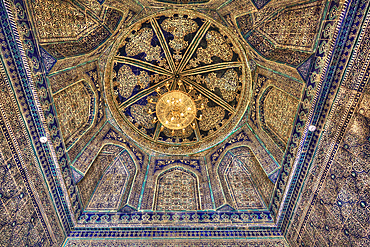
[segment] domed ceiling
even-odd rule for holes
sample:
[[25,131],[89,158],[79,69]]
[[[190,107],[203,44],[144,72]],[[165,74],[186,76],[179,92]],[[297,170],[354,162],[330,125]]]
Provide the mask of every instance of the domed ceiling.
[[127,34],[114,46],[111,60],[106,69],[105,89],[111,112],[123,131],[135,141],[145,147],[158,152],[170,154],[189,154],[205,150],[223,140],[235,128],[245,111],[251,92],[251,76],[244,51],[239,42],[237,37],[221,25],[200,14],[188,11],[168,11],[144,19],[127,29]]
[[[274,219],[270,210],[282,159],[286,151],[295,153],[293,149],[286,150],[295,122],[304,121],[296,118],[299,104],[305,82],[304,74],[310,67],[310,60],[321,24],[320,18],[324,5],[321,1],[296,7],[283,6],[282,12],[272,10],[264,15],[271,17],[263,20],[253,15],[240,15],[240,9],[255,8],[253,3],[229,4],[229,13],[221,8],[216,16],[212,6],[223,6],[220,1],[189,2],[188,8],[175,2],[172,9],[162,9],[166,5],[160,1],[149,1],[145,12],[136,13],[132,7],[123,11],[116,1],[107,1],[102,5],[92,4],[72,5],[72,16],[67,15],[59,21],[71,20],[70,28],[77,24],[87,29],[81,33],[69,32],[77,38],[74,42],[80,42],[78,36],[98,35],[95,44],[90,46],[91,52],[85,55],[86,50],[73,48],[74,54],[65,51],[66,45],[59,37],[59,30],[54,31],[55,39],[44,39],[43,52],[55,60],[48,74],[61,135],[61,141],[66,145],[77,196],[81,202],[80,215],[77,219],[81,227],[97,226],[106,220],[110,226],[133,226],[136,216],[143,225],[174,224],[189,225],[186,217],[201,217],[201,221],[192,221],[191,225],[220,223],[226,225],[273,224]],[[292,44],[285,31],[278,28],[282,13],[287,13],[284,18],[299,17],[305,9],[314,21],[302,23],[302,27],[310,31],[304,41]],[[294,55],[270,59],[263,45],[279,42],[275,49],[282,49]],[[237,218],[228,223],[220,218],[221,214]],[[41,37],[47,29],[41,24],[39,31]],[[42,15],[36,4],[33,8],[36,15]],[[58,57],[57,53],[68,54],[69,58]],[[296,32],[295,27],[287,27],[290,33]],[[259,40],[263,35],[268,42]],[[85,6],[86,13],[78,9]],[[97,33],[99,26],[105,31]],[[276,31],[280,33],[277,41]]]
[[[5,123],[0,133],[1,143],[13,143],[10,150],[1,150],[0,157],[7,165],[1,167],[1,179],[6,186],[0,188],[0,207],[13,208],[13,200],[28,200],[27,210],[1,210],[1,217],[11,217],[27,211],[6,225],[5,242],[20,246],[11,237],[12,229],[25,227],[22,220],[28,217],[51,236],[32,239],[36,245],[54,246],[64,236],[69,236],[65,246],[81,245],[95,238],[106,237],[100,243],[114,246],[110,239],[124,237],[130,243],[149,238],[154,241],[172,237],[178,241],[186,239],[198,246],[207,245],[200,240],[205,236],[211,238],[215,246],[222,246],[228,238],[243,242],[240,246],[257,245],[269,240],[272,245],[286,245],[283,234],[292,239],[314,239],[312,234],[328,241],[326,231],[334,233],[338,224],[350,236],[346,221],[335,224],[327,221],[344,212],[337,208],[343,205],[357,205],[356,212],[366,209],[364,186],[351,194],[360,194],[353,201],[339,200],[359,182],[343,182],[342,178],[355,180],[366,173],[361,164],[368,164],[367,95],[369,90],[363,88],[369,73],[360,67],[366,65],[368,51],[355,48],[354,42],[366,43],[367,22],[363,21],[368,4],[365,0],[352,1],[330,0],[305,1],[231,0],[100,0],[34,1],[12,0],[4,4],[1,0],[1,61],[0,65],[2,96],[0,120]],[[355,163],[350,175],[341,175],[332,169],[344,163],[351,167]],[[12,181],[18,182],[20,178],[31,183],[16,193]],[[25,172],[17,174],[15,163],[19,169],[26,165]],[[352,123],[349,133],[345,133],[346,125]],[[325,179],[325,174],[330,172],[330,181]],[[354,123],[349,115],[356,113]],[[41,209],[31,213],[39,204]],[[343,135],[346,143],[340,145]],[[362,108],[357,112],[357,102]]]

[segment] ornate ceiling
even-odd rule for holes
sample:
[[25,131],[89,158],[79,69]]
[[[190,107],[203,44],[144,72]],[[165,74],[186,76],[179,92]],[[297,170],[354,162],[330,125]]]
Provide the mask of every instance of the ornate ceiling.
[[0,208],[0,246],[144,246],[204,246],[288,246],[313,245],[358,246],[369,241],[369,135],[368,42],[368,1],[340,0],[295,1],[253,0],[234,1],[210,0],[204,1],[182,0],[63,0],[47,1],[1,0],[0,126],[0,141]]
[[108,103],[112,114],[122,130],[136,142],[147,148],[161,153],[178,154],[189,154],[205,150],[223,140],[235,127],[244,113],[249,99],[252,85],[250,72],[243,49],[235,36],[222,26],[204,16],[191,11],[167,11],[141,20],[128,30],[126,35],[116,45],[112,50],[116,50],[106,68],[105,73],[105,90]]

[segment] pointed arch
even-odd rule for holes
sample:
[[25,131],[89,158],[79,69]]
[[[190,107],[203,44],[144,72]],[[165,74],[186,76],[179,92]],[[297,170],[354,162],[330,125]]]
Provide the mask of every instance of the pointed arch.
[[158,177],[156,183],[156,188],[154,210],[159,211],[183,211],[200,210],[200,205],[198,181],[198,177],[192,172],[182,167],[173,167],[161,173]]

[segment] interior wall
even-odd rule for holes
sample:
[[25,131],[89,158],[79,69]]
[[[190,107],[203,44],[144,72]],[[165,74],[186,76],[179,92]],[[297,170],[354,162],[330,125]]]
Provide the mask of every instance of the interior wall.
[[[323,129],[318,137],[322,140],[315,149],[315,155],[308,167],[302,167],[303,171],[299,177],[303,187],[297,189],[300,197],[294,207],[291,220],[287,227],[286,236],[289,243],[293,246],[368,246],[370,233],[370,190],[369,186],[370,176],[370,148],[370,91],[369,76],[370,72],[369,59],[370,19],[368,1],[349,2],[347,15],[343,19],[343,27],[337,40],[348,40],[339,44],[335,52],[342,53],[340,61],[333,59],[330,66],[334,67],[345,63],[349,57],[347,70],[339,68],[334,78],[327,78],[327,81],[332,83],[333,93],[329,94],[325,103],[327,118],[325,124],[321,125]],[[343,56],[350,51],[352,52],[352,56]],[[342,80],[335,80],[335,78],[342,78]],[[358,36],[358,40],[353,38]]]

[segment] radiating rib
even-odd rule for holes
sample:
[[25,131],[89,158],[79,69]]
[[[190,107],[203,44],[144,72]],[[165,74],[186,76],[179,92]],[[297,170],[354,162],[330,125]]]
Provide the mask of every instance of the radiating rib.
[[196,122],[198,121],[194,121],[195,125],[194,131],[197,141],[200,141],[201,140],[201,136],[198,123]]
[[207,89],[203,87],[197,83],[190,80],[186,78],[183,78],[183,81],[188,82],[186,83],[190,84],[203,95],[209,98],[222,107],[228,111],[232,113],[235,113],[235,109],[231,106],[225,101],[221,98],[213,93]]
[[157,141],[159,137],[161,131],[160,130],[160,129],[162,125],[158,120],[155,131],[153,138],[156,142]]
[[115,61],[126,64],[134,66],[163,75],[172,76],[173,73],[172,73],[169,71],[158,66],[139,60],[127,57],[117,56],[115,57]]
[[204,36],[208,29],[210,25],[210,21],[206,21],[198,31],[185,53],[183,57],[177,70],[179,72],[181,72],[184,67],[188,62],[192,56],[195,51],[196,47],[198,47],[199,44],[201,40]]
[[162,86],[169,81],[173,79],[171,78],[167,78],[169,79],[163,80],[164,81],[158,83],[154,85],[149,88],[142,91],[130,98],[121,104],[120,105],[119,107],[120,109],[125,108],[133,104],[144,97],[155,91],[156,89],[157,88]]
[[194,75],[204,73],[220,70],[225,69],[233,68],[242,66],[243,65],[239,62],[224,62],[226,63],[221,63],[203,66],[188,70],[182,72],[181,75],[184,76]]
[[158,23],[155,19],[151,19],[151,24],[159,40],[161,46],[164,51],[166,58],[173,73],[175,70],[175,65],[169,49],[165,38],[162,31],[161,30]]

